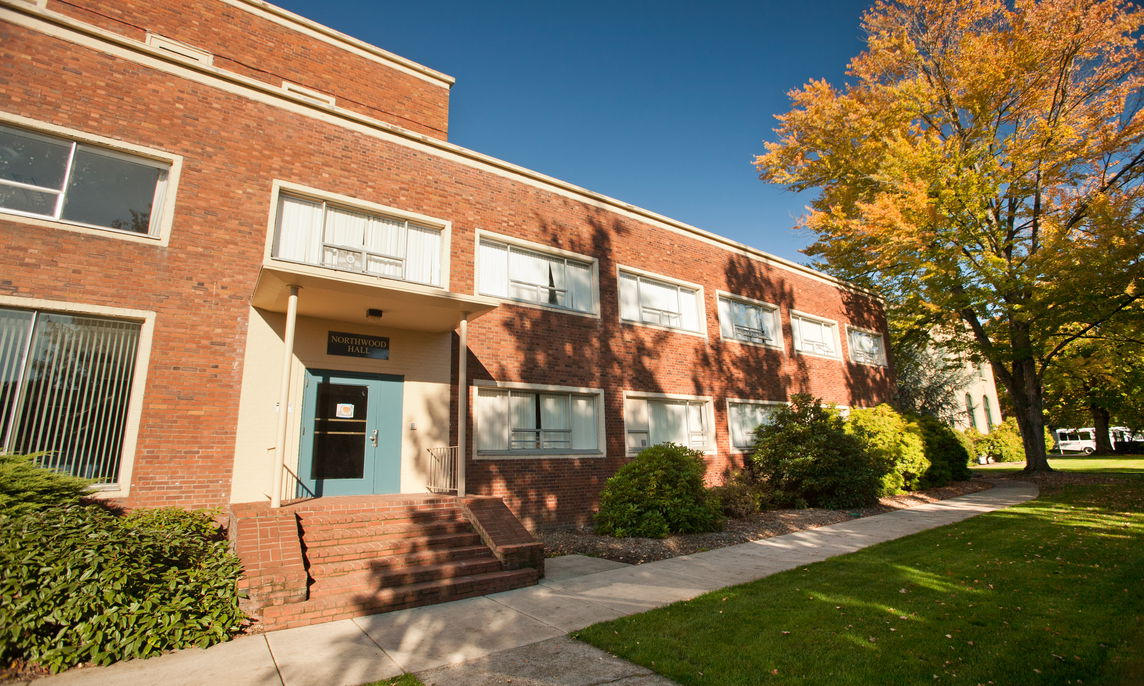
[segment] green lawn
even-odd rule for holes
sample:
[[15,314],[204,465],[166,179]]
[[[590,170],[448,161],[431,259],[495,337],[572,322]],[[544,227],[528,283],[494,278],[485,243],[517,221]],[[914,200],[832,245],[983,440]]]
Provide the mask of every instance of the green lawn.
[[640,664],[682,684],[997,684],[1101,684],[1123,686],[1144,682],[1144,477],[1116,476],[1079,484],[1053,486],[1047,481],[1035,501],[710,594],[658,610],[589,627],[576,637]]
[[[1064,471],[1074,471],[1112,473],[1144,473],[1144,456],[1137,455],[1092,457],[1067,455],[1065,456],[1050,457],[1049,464],[1054,469]],[[1020,471],[1025,467],[1025,462],[1013,462],[1009,463],[994,463],[986,465],[973,465],[972,470],[976,473],[986,476]]]

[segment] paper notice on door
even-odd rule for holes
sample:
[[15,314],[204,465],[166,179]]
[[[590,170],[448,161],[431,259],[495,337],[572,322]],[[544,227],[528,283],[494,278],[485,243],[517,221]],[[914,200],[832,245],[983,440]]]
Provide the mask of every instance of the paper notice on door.
[[354,404],[348,403],[338,403],[336,406],[336,418],[341,419],[350,419],[354,418],[355,408]]

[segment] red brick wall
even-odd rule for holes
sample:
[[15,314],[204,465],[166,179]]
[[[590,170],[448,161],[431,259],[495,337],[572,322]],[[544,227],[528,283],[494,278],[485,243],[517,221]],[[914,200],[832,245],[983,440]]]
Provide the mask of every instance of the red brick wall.
[[154,2],[150,0],[80,0],[73,2],[49,0],[47,8],[139,41],[145,41],[148,30],[213,53],[215,67],[280,87],[284,80],[337,97],[337,106],[440,139],[447,139],[449,95],[448,88],[305,35],[293,29],[216,0],[195,0],[191,2]]
[[[0,107],[33,118],[185,156],[169,248],[145,245],[0,219],[0,293],[157,311],[156,329],[129,505],[219,505],[228,500],[247,308],[262,258],[275,178],[452,221],[451,291],[472,293],[475,232],[480,228],[600,258],[601,317],[596,319],[507,304],[471,325],[469,369],[474,378],[604,388],[608,458],[481,461],[469,464],[469,486],[474,493],[500,496],[533,527],[587,519],[605,479],[625,460],[621,391],[629,390],[714,396],[718,455],[711,458],[711,481],[732,465],[724,411],[726,397],[781,400],[801,389],[837,403],[861,405],[888,398],[891,380],[884,371],[845,362],[793,355],[788,311],[797,309],[879,330],[885,326],[878,304],[828,284],[560,194],[440,156],[374,138],[9,25],[0,26]],[[619,323],[616,296],[617,263],[703,284],[709,339]],[[715,289],[767,300],[782,307],[786,354],[719,340]]]

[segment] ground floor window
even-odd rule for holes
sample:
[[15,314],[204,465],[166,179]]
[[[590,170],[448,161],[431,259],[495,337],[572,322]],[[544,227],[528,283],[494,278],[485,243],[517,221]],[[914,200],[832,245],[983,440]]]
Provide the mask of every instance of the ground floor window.
[[601,415],[599,394],[519,389],[498,388],[479,388],[476,397],[476,436],[478,453],[491,454],[564,454],[584,452],[596,454],[600,452],[599,419]]
[[748,401],[730,400],[728,404],[728,420],[732,447],[737,450],[748,450],[754,445],[754,432],[761,425],[770,423],[774,413],[784,402]]
[[633,455],[648,446],[671,442],[704,451],[709,450],[714,444],[709,400],[629,396],[625,400],[625,420],[628,452]]
[[30,310],[0,308],[0,438],[4,452],[44,453],[40,464],[102,483],[117,483],[141,323],[136,322]]

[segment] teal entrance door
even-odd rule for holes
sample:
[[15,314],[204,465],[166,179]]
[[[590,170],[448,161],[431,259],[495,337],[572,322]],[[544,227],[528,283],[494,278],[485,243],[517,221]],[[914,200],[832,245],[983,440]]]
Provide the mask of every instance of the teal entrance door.
[[304,388],[299,463],[299,497],[400,493],[402,405],[403,377],[387,375],[372,375],[320,370],[307,370]]

